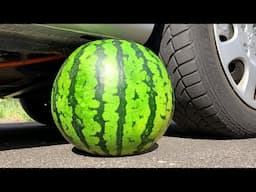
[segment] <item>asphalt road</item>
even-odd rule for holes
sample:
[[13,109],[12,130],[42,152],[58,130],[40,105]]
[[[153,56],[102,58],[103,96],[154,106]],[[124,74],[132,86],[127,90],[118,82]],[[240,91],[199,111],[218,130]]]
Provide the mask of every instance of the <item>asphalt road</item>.
[[174,123],[170,128],[168,132],[160,139],[151,151],[137,156],[117,157],[95,157],[75,149],[72,145],[67,143],[62,137],[56,128],[43,126],[35,123],[0,123],[0,167],[3,168],[231,168],[239,168],[256,167],[256,139],[242,139],[230,140],[210,138],[200,138],[196,136],[188,136],[180,135],[174,131],[175,127]]

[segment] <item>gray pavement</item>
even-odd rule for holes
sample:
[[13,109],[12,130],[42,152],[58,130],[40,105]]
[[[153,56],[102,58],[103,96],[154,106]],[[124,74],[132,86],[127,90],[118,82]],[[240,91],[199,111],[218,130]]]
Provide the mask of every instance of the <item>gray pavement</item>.
[[88,154],[75,149],[72,145],[67,143],[62,137],[56,128],[46,127],[36,123],[2,123],[0,126],[0,167],[3,168],[231,168],[229,167],[241,168],[256,167],[256,139],[241,139],[231,140],[208,138],[199,138],[195,136],[186,136],[180,135],[172,131],[175,125],[171,126],[169,131],[159,140],[153,150],[141,155],[122,157],[94,157]]

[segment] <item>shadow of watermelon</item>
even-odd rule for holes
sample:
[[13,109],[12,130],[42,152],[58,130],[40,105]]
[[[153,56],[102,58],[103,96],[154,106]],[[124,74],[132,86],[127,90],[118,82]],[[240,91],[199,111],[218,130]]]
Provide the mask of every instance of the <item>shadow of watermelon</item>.
[[[116,158],[116,156],[101,156],[92,154],[79,149],[75,147],[73,147],[72,149],[72,153],[73,152],[76,154],[85,156],[96,157],[103,158],[101,157],[108,158]],[[153,151],[157,149],[158,148],[158,144],[156,142],[153,146],[144,152],[139,154],[133,155],[126,155],[126,157],[129,156],[136,156],[145,154]]]

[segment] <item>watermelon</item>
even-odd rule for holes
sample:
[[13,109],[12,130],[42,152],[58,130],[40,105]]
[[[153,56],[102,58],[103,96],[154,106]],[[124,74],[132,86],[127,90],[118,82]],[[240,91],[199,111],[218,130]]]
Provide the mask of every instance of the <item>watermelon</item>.
[[151,148],[165,132],[172,118],[174,108],[173,101],[174,101],[172,88],[170,79],[164,65],[157,55],[147,48],[137,43],[124,40],[107,39],[93,41],[83,45],[76,49],[65,61],[57,75],[53,85],[51,100],[51,109],[54,121],[64,138],[77,148],[92,154],[104,156],[119,156],[140,154]]

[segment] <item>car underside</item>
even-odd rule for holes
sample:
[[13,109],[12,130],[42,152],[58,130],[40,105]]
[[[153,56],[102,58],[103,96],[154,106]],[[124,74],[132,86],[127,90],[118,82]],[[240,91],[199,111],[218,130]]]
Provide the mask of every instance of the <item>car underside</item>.
[[52,85],[52,82],[58,70],[67,56],[75,49],[79,46],[89,41],[105,38],[123,38],[128,39],[142,43],[146,43],[153,30],[154,24],[145,24],[143,25],[135,24],[75,24],[2,24],[0,26],[0,85],[0,97],[22,97],[23,95]]

